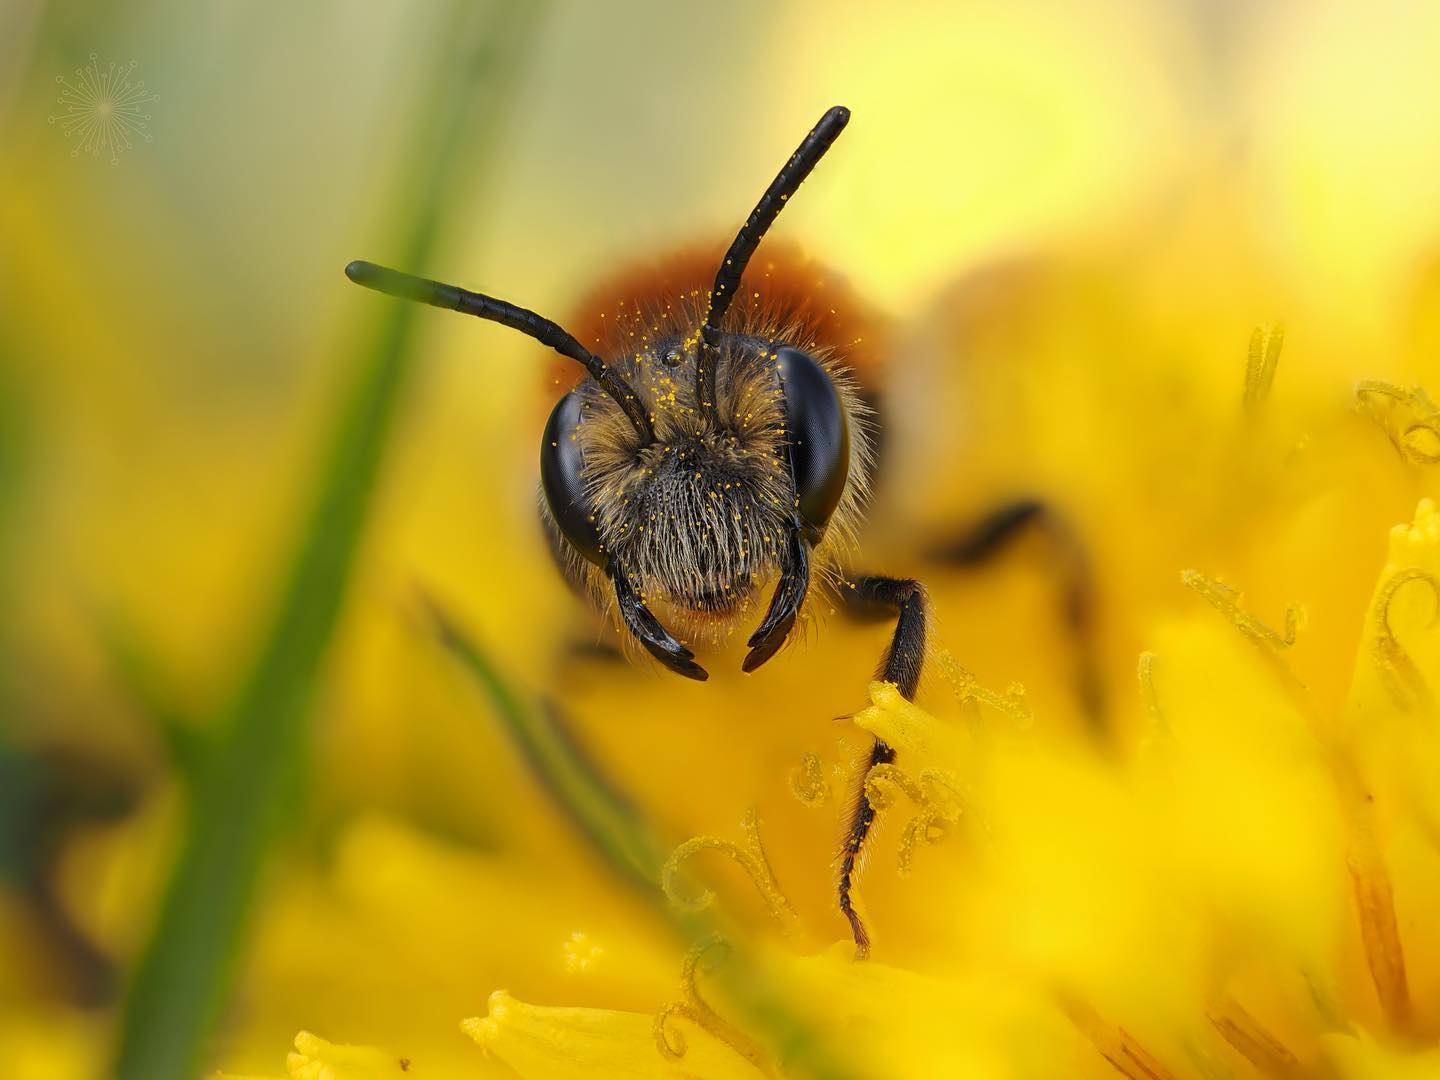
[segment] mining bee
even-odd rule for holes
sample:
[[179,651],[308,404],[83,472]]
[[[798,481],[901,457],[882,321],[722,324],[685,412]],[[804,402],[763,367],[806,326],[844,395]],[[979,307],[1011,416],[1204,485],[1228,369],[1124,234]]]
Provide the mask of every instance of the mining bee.
[[[851,114],[840,106],[827,110],[772,181],[719,262],[697,281],[694,259],[636,300],[640,339],[621,334],[602,358],[553,321],[506,301],[359,261],[345,267],[350,280],[383,293],[487,319],[519,331],[583,366],[587,375],[553,407],[540,448],[541,513],[548,536],[569,578],[618,615],[621,631],[678,676],[704,681],[708,674],[684,642],[717,637],[743,619],[761,590],[774,583],[767,609],[748,639],[742,670],[752,672],[771,659],[793,633],[816,581],[829,585],[845,610],[894,619],[894,634],[879,666],[879,677],[913,700],[926,654],[928,611],[925,589],[916,579],[850,574],[845,567],[867,501],[878,425],[851,359],[858,343],[832,331],[794,279],[761,304],[755,291],[736,304],[747,265],[781,210],[843,131]],[[851,899],[861,853],[877,813],[862,789],[848,814],[838,859],[838,906],[849,922],[859,956],[868,953],[869,937]],[[1044,509],[1027,501],[1001,509],[955,550],[958,562],[980,557]],[[895,750],[877,739],[868,757],[868,768],[894,760]]]

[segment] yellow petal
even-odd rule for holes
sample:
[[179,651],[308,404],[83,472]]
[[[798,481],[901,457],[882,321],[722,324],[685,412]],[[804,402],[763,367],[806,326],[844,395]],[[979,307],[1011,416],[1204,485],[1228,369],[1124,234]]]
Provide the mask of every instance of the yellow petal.
[[657,1049],[653,1015],[605,1009],[538,1006],[524,1003],[502,990],[490,994],[487,1016],[463,1020],[460,1028],[489,1053],[523,1077],[541,1080],[591,1080],[596,1077],[659,1078],[670,1080],[689,1077],[753,1080],[761,1075],[730,1048],[699,1028],[686,1028],[686,1053],[677,1061],[666,1060]]
[[334,1044],[307,1031],[301,1031],[294,1037],[295,1050],[287,1055],[285,1077],[238,1074],[220,1071],[211,1074],[210,1080],[392,1080],[426,1075],[415,1070],[410,1059],[390,1054],[370,1046]]
[[293,1080],[388,1080],[412,1074],[409,1061],[383,1052],[372,1047],[335,1044],[302,1030],[295,1038],[295,1051],[286,1056],[287,1074]]

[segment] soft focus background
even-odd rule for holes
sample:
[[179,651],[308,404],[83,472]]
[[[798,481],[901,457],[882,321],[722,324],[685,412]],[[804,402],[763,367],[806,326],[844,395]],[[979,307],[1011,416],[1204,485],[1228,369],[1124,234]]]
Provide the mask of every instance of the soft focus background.
[[[497,1068],[455,1026],[502,986],[524,1000],[652,1012],[672,993],[685,944],[587,845],[509,744],[487,700],[435,643],[417,598],[437,596],[524,699],[556,701],[599,766],[672,841],[703,832],[736,838],[741,811],[759,806],[770,856],[815,948],[843,937],[827,869],[839,810],[805,808],[786,784],[806,751],[836,763],[887,631],[832,619],[753,678],[739,675],[739,652],[710,657],[704,687],[588,655],[598,629],[554,574],[535,519],[536,445],[554,391],[541,349],[501,329],[429,311],[403,312],[341,276],[347,260],[369,257],[505,296],[563,321],[590,287],[630,260],[731,232],[801,135],[831,103],[852,108],[852,126],[776,226],[894,317],[890,457],[862,567],[931,581],[943,645],[988,687],[1024,682],[1041,740],[1090,755],[1040,543],[981,571],[926,570],[913,540],[955,528],[1007,494],[1045,494],[1073,519],[1094,564],[1111,751],[1140,738],[1134,664],[1152,626],[1196,605],[1177,575],[1191,565],[1236,582],[1273,622],[1294,601],[1312,614],[1297,665],[1322,700],[1342,699],[1388,529],[1436,485],[1353,406],[1358,378],[1437,385],[1440,311],[1440,9],[1426,4],[1217,0],[864,4],[53,2],[8,0],[0,12],[0,924],[0,1054],[7,1078],[108,1076],[123,1026],[173,1032],[148,1076],[216,1068],[276,1075],[296,1030],[392,1048],[451,1076]],[[863,884],[880,959],[930,971],[973,946],[940,897],[964,883],[963,847],[902,882],[886,836]],[[145,82],[147,122],[124,153],[72,156],[55,96],[94,55]],[[1273,395],[1292,411],[1269,443],[1318,458],[1326,494],[1282,474],[1285,453],[1256,462],[1237,436],[1250,330],[1278,319],[1288,328]],[[754,895],[732,881],[722,895],[740,921],[764,922]],[[1431,956],[1416,980],[1434,992],[1440,961]]]

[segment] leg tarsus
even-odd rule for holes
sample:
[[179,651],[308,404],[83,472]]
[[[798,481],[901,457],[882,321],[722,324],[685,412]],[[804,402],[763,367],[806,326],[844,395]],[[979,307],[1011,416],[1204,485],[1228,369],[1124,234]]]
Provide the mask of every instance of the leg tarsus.
[[865,794],[865,780],[876,765],[892,763],[896,755],[893,748],[877,738],[860,779],[861,788],[857,803],[851,811],[841,851],[838,885],[838,906],[849,923],[855,944],[855,957],[859,960],[867,959],[870,951],[871,940],[862,920],[855,909],[852,894],[856,881],[862,850],[878,812]]
[[[896,619],[894,635],[877,672],[878,678],[896,685],[903,697],[912,701],[918,688],[926,649],[927,605],[923,588],[916,580],[867,576],[856,579],[846,594],[851,603],[870,613],[886,607]],[[840,854],[838,884],[839,907],[850,925],[858,959],[866,959],[870,950],[870,937],[854,906],[853,894],[865,843],[874,825],[878,811],[866,795],[865,780],[876,765],[893,763],[896,753],[892,747],[877,738],[860,778],[860,790],[848,817]]]

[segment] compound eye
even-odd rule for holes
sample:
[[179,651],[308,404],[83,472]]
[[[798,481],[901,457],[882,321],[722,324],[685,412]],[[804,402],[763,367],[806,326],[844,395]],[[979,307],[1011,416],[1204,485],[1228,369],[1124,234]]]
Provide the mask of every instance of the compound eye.
[[553,410],[544,431],[540,457],[542,489],[549,509],[561,533],[572,548],[586,559],[603,567],[605,562],[598,525],[586,493],[582,475],[584,464],[578,433],[582,412],[582,403],[577,393],[571,392],[560,399]]
[[807,352],[791,347],[782,347],[776,352],[783,391],[786,416],[786,429],[799,512],[807,540],[813,545],[819,542],[844,492],[850,459],[850,439],[847,416],[836,388],[824,369]]

